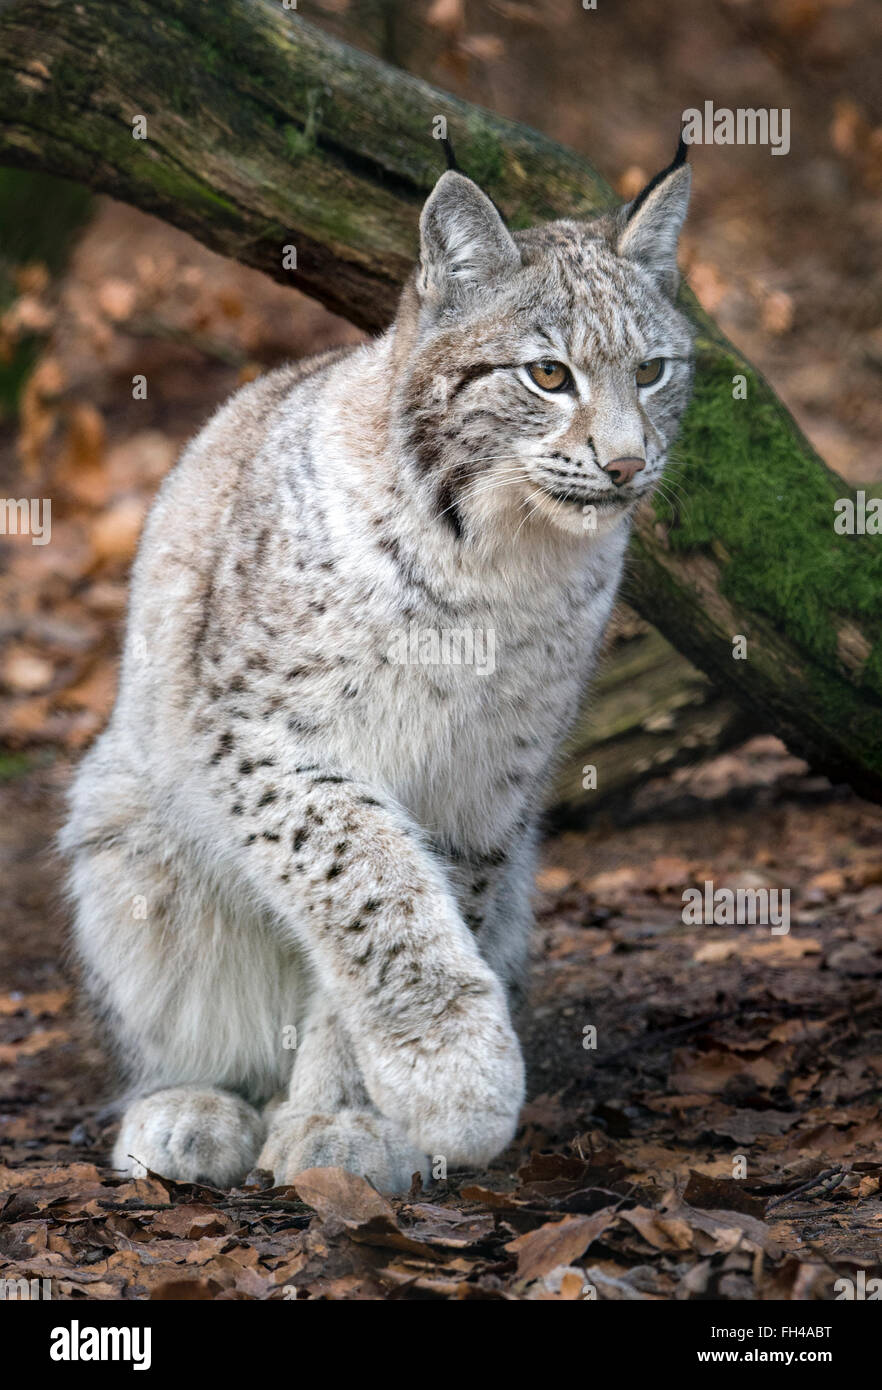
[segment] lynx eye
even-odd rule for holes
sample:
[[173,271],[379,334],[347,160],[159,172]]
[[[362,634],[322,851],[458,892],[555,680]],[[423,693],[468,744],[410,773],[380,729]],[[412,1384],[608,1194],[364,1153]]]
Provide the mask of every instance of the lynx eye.
[[571,377],[568,368],[559,362],[551,360],[544,360],[527,365],[527,369],[534,382],[546,391],[560,391],[571,383]]
[[638,366],[635,374],[638,387],[648,387],[658,381],[664,369],[665,358],[654,358],[643,362]]

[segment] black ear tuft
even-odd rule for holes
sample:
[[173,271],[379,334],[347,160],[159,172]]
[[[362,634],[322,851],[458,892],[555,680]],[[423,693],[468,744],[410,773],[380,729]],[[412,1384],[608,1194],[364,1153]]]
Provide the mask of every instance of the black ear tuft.
[[675,156],[671,164],[652,179],[632,203],[623,205],[618,211],[616,248],[618,255],[635,262],[651,274],[664,293],[673,299],[678,287],[677,253],[679,236],[688,210],[691,176],[691,170],[687,163],[687,145],[681,136]]
[[449,137],[445,135],[441,141],[444,149],[447,162],[447,168],[456,172],[461,172],[460,168],[457,162],[453,146]]
[[[464,173],[456,158],[454,148],[449,136],[446,135],[441,138],[441,143],[444,149],[448,171],[452,171],[460,173]],[[490,198],[491,203],[504,223],[505,219],[494,199]]]
[[643,204],[654,189],[679,167],[686,163],[688,155],[688,147],[681,134],[679,138],[676,154],[670,164],[653,177],[636,197],[631,204],[628,210],[626,221],[630,221]]

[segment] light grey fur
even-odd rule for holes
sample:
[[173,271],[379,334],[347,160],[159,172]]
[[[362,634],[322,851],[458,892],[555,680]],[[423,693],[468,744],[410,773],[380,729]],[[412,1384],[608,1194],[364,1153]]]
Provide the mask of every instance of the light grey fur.
[[[537,823],[554,761],[591,674],[619,580],[634,506],[657,482],[690,390],[691,335],[672,301],[675,244],[688,199],[688,170],[675,168],[639,206],[595,223],[562,222],[510,236],[489,200],[459,174],[444,174],[423,211],[421,260],[392,329],[377,341],[272,374],[241,390],[192,442],[155,501],[135,566],[119,696],[108,728],[81,764],[62,843],[71,858],[77,946],[87,982],[129,1078],[128,1106],[114,1153],[117,1167],[232,1184],[257,1160],[286,1182],[305,1167],[337,1162],[397,1191],[438,1156],[451,1166],[485,1164],[513,1138],[524,1093],[523,1063],[509,1013],[526,961]],[[494,669],[395,661],[392,640],[406,630],[493,630]],[[568,365],[573,389],[552,395],[535,384],[525,365],[548,357]],[[647,463],[631,484],[615,488],[606,465],[638,453]],[[662,381],[641,392],[634,369],[653,356],[669,360]]]

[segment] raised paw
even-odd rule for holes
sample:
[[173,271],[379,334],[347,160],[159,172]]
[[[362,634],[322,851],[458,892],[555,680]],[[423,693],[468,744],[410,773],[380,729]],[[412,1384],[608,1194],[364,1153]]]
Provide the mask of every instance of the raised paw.
[[508,1145],[514,1135],[524,1097],[524,1066],[518,1041],[510,1022],[502,990],[494,982],[457,995],[428,1019],[418,1038],[392,1047],[366,1038],[358,1056],[373,1104],[402,1128],[412,1143],[432,1156],[443,1158],[449,1167],[483,1167]]
[[150,1170],[177,1181],[202,1182],[225,1189],[241,1181],[252,1167],[264,1137],[265,1125],[259,1112],[238,1097],[220,1090],[179,1087],[163,1090],[138,1100],[126,1110],[113,1153],[113,1166],[139,1178]]
[[382,1192],[390,1195],[408,1191],[415,1171],[427,1179],[429,1171],[427,1155],[408,1141],[401,1129],[388,1119],[370,1110],[343,1109],[333,1114],[316,1114],[298,1109],[296,1101],[277,1106],[271,1117],[267,1139],[257,1164],[272,1171],[277,1185],[293,1183],[298,1173],[314,1167],[338,1167],[367,1178]]

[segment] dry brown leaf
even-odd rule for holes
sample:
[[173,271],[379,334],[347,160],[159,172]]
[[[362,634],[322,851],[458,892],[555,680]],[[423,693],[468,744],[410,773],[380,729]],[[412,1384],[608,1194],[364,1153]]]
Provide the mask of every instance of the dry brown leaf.
[[94,564],[113,563],[127,563],[134,554],[143,524],[146,509],[143,499],[135,497],[123,498],[96,518],[89,531]]
[[552,894],[559,894],[566,891],[573,884],[574,876],[570,871],[559,867],[549,867],[539,871],[536,875],[535,882],[538,890]]
[[732,1178],[711,1177],[691,1169],[689,1179],[683,1195],[684,1202],[691,1206],[707,1210],[725,1210],[748,1214],[761,1220],[765,1217],[765,1200],[750,1193],[746,1190],[743,1182]]
[[465,5],[464,0],[433,0],[425,15],[425,24],[438,29],[447,35],[452,37],[461,33],[465,27]]
[[377,1218],[384,1218],[395,1222],[393,1207],[366,1179],[335,1166],[305,1170],[296,1177],[295,1189],[301,1200],[316,1211],[325,1220],[334,1219],[349,1227],[357,1228]]
[[193,1203],[176,1206],[170,1210],[158,1213],[152,1222],[151,1229],[154,1233],[178,1237],[191,1241],[227,1233],[232,1229],[232,1223],[226,1214],[206,1204]]
[[632,1226],[653,1247],[661,1251],[690,1250],[693,1244],[691,1227],[682,1219],[665,1216],[647,1207],[638,1206],[630,1210],[620,1212],[622,1219]]
[[351,1238],[359,1242],[414,1252],[428,1259],[437,1258],[430,1246],[408,1236],[400,1230],[392,1206],[366,1179],[336,1167],[308,1169],[296,1176],[295,1189],[301,1200],[318,1212],[323,1221],[341,1224]]
[[529,1282],[543,1277],[561,1265],[569,1265],[586,1252],[593,1241],[617,1221],[618,1214],[613,1206],[589,1216],[575,1215],[565,1217],[559,1221],[550,1221],[508,1243],[504,1249],[518,1257],[518,1277]]
[[150,1301],[202,1301],[211,1300],[216,1297],[216,1293],[208,1283],[198,1279],[182,1279],[167,1279],[154,1286],[150,1293]]
[[70,1036],[68,1031],[60,1029],[43,1030],[37,1029],[20,1042],[0,1044],[0,1064],[13,1066],[19,1058],[34,1056],[50,1048],[69,1042]]
[[4,656],[0,680],[15,693],[33,694],[48,688],[54,679],[55,669],[52,663],[25,647],[10,647]]
[[795,937],[791,935],[783,935],[766,942],[755,942],[747,944],[742,953],[745,958],[757,960],[773,967],[783,967],[796,962],[807,956],[820,955],[822,948],[818,940],[808,937]]
[[72,994],[71,989],[57,989],[36,993],[20,994],[16,993],[0,996],[0,1015],[12,1015],[26,1011],[34,1017],[59,1014],[71,1000]]
[[137,297],[136,287],[131,283],[118,278],[109,278],[98,287],[97,301],[102,311],[113,321],[117,323],[129,318],[133,313]]

